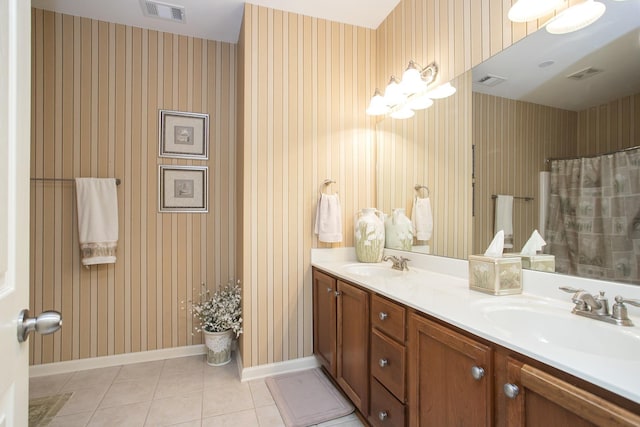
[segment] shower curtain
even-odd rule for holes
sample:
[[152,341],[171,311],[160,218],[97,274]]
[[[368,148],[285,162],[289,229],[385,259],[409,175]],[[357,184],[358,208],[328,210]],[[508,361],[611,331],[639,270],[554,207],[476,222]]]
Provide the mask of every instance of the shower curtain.
[[595,157],[551,161],[550,195],[546,228],[547,252],[556,256],[556,272],[586,277],[640,284],[640,147]]

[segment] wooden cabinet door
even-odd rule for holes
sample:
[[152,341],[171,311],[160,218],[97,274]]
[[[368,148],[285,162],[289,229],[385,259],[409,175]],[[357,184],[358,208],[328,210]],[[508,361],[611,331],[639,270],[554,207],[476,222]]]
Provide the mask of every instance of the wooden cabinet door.
[[[599,426],[640,426],[640,415],[633,413],[591,393],[564,381],[548,373],[513,359],[509,358],[507,364],[507,386],[511,388],[505,392],[507,416],[507,425],[512,426],[576,427]],[[504,388],[502,384],[497,385]]]
[[314,353],[328,372],[335,378],[337,371],[336,367],[337,359],[336,318],[336,301],[337,283],[336,279],[317,270],[313,270],[313,331]]
[[368,292],[338,280],[337,328],[338,342],[337,381],[347,395],[362,414],[368,415],[369,391],[369,297]]
[[416,314],[412,314],[409,321],[409,387],[408,391],[410,426],[492,426],[492,375],[491,371],[492,353],[491,348]]

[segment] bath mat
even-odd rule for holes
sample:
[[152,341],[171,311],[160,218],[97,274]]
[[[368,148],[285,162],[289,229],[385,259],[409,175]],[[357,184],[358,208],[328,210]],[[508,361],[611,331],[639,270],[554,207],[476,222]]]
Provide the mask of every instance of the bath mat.
[[73,393],[64,393],[66,394],[61,394],[32,399],[29,400],[29,427],[43,427],[49,424],[71,396]]
[[319,368],[266,378],[265,381],[279,410],[284,422],[287,427],[302,427],[316,424],[345,416],[354,411],[354,407],[334,386]]

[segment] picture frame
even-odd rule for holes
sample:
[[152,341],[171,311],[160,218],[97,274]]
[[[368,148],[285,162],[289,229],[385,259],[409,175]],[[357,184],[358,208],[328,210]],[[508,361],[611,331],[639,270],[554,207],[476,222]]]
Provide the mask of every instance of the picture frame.
[[204,213],[208,212],[208,167],[192,166],[159,165],[158,172],[158,208],[159,212],[171,212]]
[[159,110],[159,157],[183,158],[207,160],[209,152],[209,115],[202,113],[183,112],[170,110]]

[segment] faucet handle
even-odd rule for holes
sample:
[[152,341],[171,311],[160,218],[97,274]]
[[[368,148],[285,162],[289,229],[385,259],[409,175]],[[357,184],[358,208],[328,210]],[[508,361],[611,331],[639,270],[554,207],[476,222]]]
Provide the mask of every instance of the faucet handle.
[[617,303],[622,304],[626,303],[637,307],[640,307],[640,300],[636,299],[627,299],[619,295],[615,297],[616,304]]
[[619,295],[615,297],[616,304],[614,303],[611,317],[617,321],[624,326],[633,326],[633,324],[629,318],[627,313],[627,309],[625,303],[638,307],[640,307],[640,300],[634,299],[626,299]]

